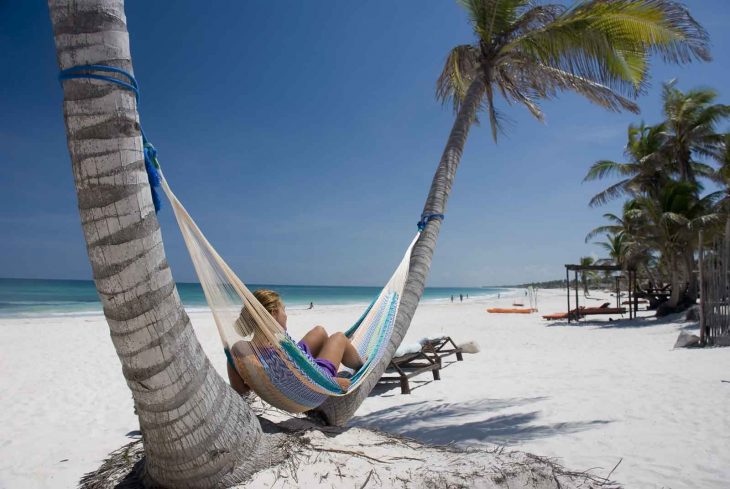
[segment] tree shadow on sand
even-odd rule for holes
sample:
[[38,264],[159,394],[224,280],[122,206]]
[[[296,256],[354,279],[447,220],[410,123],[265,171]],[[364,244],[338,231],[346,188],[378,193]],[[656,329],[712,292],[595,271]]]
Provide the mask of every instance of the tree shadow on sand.
[[568,322],[563,320],[551,321],[544,325],[547,327],[560,327],[610,329],[623,329],[648,328],[662,326],[683,321],[683,313],[658,318],[651,316],[646,316],[633,319],[626,318],[618,318],[610,320],[606,319],[582,319],[578,322],[574,321]]
[[[508,408],[528,405],[545,399],[543,396],[533,398],[501,399],[487,399],[435,405],[425,401],[386,408],[354,419],[350,425],[393,432],[432,444],[447,444],[451,443],[464,444],[489,443],[504,445],[512,445],[520,442],[586,430],[611,421],[600,420],[546,424],[535,424],[539,417],[539,411],[496,415],[484,418],[484,414]],[[483,417],[475,421],[474,417]]]

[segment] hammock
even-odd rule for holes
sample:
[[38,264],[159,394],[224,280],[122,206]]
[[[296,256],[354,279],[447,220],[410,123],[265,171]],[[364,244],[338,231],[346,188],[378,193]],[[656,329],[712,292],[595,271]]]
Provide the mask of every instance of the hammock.
[[[302,412],[318,407],[330,396],[342,396],[354,391],[373,370],[380,361],[389,342],[408,273],[411,253],[418,235],[411,242],[401,262],[384,288],[355,324],[345,333],[366,363],[356,372],[350,372],[351,387],[344,393],[335,380],[318,366],[312,357],[304,353],[252,294],[213,248],[171,190],[160,169],[155,149],[141,130],[145,164],[155,211],[161,209],[157,188],[161,187],[169,199],[228,357],[245,382],[263,399],[272,405],[293,413]],[[139,104],[139,86],[133,74],[117,67],[101,65],[81,65],[62,70],[59,76],[59,81],[84,78],[109,83],[133,92]],[[418,224],[419,232],[433,219],[444,219],[443,214],[424,214]],[[342,366],[341,371],[350,370]]]
[[356,373],[343,366],[339,369],[350,374],[351,386],[345,393],[333,378],[318,366],[312,357],[303,352],[235,274],[210,244],[170,188],[162,173],[158,170],[160,184],[172,205],[176,219],[213,316],[226,353],[236,370],[256,394],[271,405],[292,413],[304,412],[320,406],[329,396],[342,396],[352,392],[359,386],[381,360],[390,339],[409,269],[411,251],[418,237],[413,239],[395,272],[381,292],[352,327],[345,333],[366,363]]

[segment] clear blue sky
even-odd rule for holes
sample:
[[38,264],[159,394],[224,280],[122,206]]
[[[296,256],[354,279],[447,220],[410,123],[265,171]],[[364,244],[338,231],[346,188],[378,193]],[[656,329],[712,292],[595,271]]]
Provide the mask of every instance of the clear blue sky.
[[[376,285],[387,279],[412,235],[453,119],[452,113],[434,100],[434,84],[450,47],[473,40],[463,11],[453,1],[385,0],[366,2],[184,2],[127,1],[127,14],[135,71],[142,88],[141,123],[158,149],[169,181],[209,238],[245,281],[258,283]],[[547,125],[532,120],[523,108],[501,106],[512,121],[508,135],[494,145],[486,126],[473,128],[459,171],[434,259],[429,286],[455,286],[503,284],[559,278],[565,273],[562,265],[601,250],[582,241],[607,209],[588,209],[587,202],[604,184],[581,184],[586,169],[597,159],[621,159],[627,124],[643,119],[652,124],[660,118],[660,83],[676,76],[682,89],[709,84],[720,91],[721,101],[728,103],[727,84],[730,73],[730,15],[726,0],[687,1],[688,6],[712,36],[714,62],[680,67],[654,62],[651,92],[640,99],[642,115],[608,113],[570,94],[545,105]],[[0,154],[3,170],[0,180],[0,277],[90,278],[65,141],[54,47],[45,0],[0,1]],[[160,213],[167,253],[176,279],[189,282],[195,277],[168,205]]]

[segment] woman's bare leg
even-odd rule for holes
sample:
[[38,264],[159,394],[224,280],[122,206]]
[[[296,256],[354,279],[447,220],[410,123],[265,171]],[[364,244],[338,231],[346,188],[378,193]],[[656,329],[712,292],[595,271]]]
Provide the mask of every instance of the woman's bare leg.
[[342,363],[346,366],[356,371],[360,369],[363,365],[363,360],[356,349],[348,339],[343,354]]
[[317,358],[325,359],[331,362],[337,371],[342,361],[346,346],[349,341],[341,332],[338,332],[329,337],[317,356]]
[[316,326],[305,335],[302,340],[308,346],[310,353],[314,358],[318,357],[324,345],[328,338],[325,328],[320,325]]
[[328,338],[317,357],[329,360],[338,368],[341,363],[348,367],[356,370],[363,366],[363,362],[357,351],[346,336],[342,332],[337,332]]

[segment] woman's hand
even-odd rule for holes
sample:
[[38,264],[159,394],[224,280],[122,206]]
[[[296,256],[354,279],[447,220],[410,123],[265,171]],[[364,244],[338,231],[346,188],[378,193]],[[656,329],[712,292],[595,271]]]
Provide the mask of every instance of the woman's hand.
[[351,381],[349,379],[345,378],[336,377],[335,379],[343,391],[344,391],[348,390],[351,385]]

